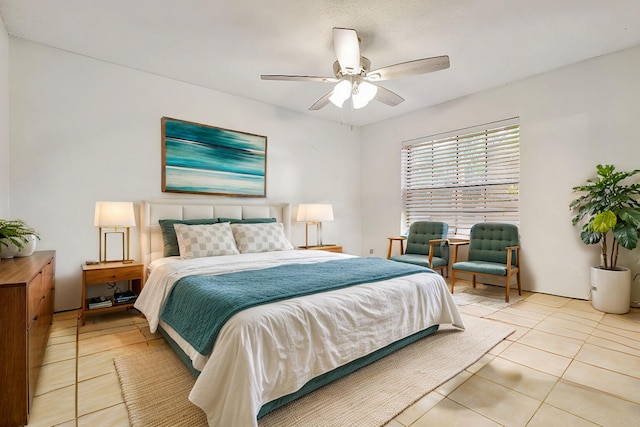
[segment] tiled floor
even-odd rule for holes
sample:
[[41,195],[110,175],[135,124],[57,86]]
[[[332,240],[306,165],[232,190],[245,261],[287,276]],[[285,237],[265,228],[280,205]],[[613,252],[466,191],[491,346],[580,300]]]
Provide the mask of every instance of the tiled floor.
[[[604,314],[594,310],[588,302],[541,294],[527,294],[522,301],[498,311],[474,304],[459,307],[467,315],[483,317],[512,325],[517,331],[476,363],[414,404],[389,423],[387,427],[456,426],[640,426],[640,309],[634,309],[626,315]],[[129,422],[112,360],[114,356],[166,343],[161,337],[151,334],[145,320],[132,312],[118,312],[105,316],[88,317],[86,325],[77,329],[76,311],[56,314],[36,393],[30,426],[128,426]]]

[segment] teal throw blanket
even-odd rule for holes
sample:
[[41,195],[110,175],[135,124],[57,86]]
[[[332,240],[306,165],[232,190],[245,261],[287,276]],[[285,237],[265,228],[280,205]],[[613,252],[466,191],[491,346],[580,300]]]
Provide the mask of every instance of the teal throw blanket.
[[376,258],[350,258],[310,264],[293,264],[263,269],[205,276],[191,276],[180,279],[172,288],[163,306],[161,318],[203,355],[209,354],[224,323],[235,314],[242,310],[259,305],[296,297],[334,290],[365,283],[381,281],[403,276],[434,271],[428,268]]

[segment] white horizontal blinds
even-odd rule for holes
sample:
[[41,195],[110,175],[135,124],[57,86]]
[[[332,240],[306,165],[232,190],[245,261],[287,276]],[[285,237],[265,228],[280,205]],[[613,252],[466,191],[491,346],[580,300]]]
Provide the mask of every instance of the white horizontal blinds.
[[519,125],[512,120],[490,124],[491,129],[467,130],[464,134],[417,140],[405,143],[402,149],[402,193],[404,209],[402,229],[407,230],[411,223],[422,220],[445,222],[449,224],[450,234],[466,235],[473,224],[481,222],[498,222],[519,223],[518,202],[519,170]]

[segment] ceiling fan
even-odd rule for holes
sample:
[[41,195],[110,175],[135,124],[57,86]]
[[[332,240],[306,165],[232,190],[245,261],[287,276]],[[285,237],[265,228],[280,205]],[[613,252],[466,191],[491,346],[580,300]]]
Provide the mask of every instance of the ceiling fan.
[[318,110],[331,103],[341,108],[345,101],[351,97],[354,110],[365,106],[373,99],[391,106],[397,105],[405,100],[401,96],[377,84],[375,82],[429,73],[450,67],[449,57],[445,55],[404,62],[372,70],[370,60],[360,55],[359,39],[355,30],[335,27],[333,31],[334,48],[337,58],[333,65],[334,77],[328,77],[293,75],[261,75],[262,80],[306,81],[327,82],[337,83],[333,89],[324,95],[308,108],[311,110]]

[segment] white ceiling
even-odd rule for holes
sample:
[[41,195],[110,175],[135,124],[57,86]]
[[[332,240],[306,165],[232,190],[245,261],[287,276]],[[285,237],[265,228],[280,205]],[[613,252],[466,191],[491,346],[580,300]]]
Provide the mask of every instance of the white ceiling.
[[[538,74],[593,57],[640,45],[640,0],[235,0],[0,0],[0,13],[9,34],[101,60],[306,113],[316,117],[357,125],[365,125]],[[332,76],[333,52],[332,27],[355,28],[361,40],[361,54],[371,60],[373,68],[425,57],[449,54],[451,65],[449,69],[425,75],[383,82],[382,84],[407,100],[394,108],[374,101],[362,110],[339,109],[331,104],[319,111],[311,112],[307,108],[332,87],[331,83],[262,81],[259,74],[292,74]]]

